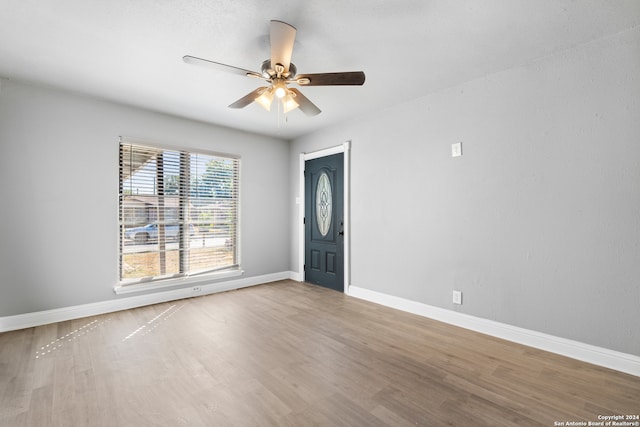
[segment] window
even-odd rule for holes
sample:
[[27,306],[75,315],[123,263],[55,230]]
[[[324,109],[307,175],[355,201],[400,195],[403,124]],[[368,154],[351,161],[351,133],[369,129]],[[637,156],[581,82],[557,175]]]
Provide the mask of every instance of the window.
[[237,253],[239,158],[208,153],[172,150],[129,142],[122,139],[119,148],[119,253],[120,284],[124,285],[161,279],[206,273],[221,270],[238,268]]

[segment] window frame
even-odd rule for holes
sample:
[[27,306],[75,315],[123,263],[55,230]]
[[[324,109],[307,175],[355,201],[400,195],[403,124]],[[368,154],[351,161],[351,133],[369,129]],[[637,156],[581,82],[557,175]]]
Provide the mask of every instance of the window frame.
[[[118,169],[118,183],[117,226],[118,233],[117,266],[117,282],[113,289],[117,294],[143,291],[151,289],[156,289],[183,284],[189,284],[242,275],[240,250],[241,218],[240,211],[241,195],[241,156],[203,149],[163,144],[125,137],[120,137],[117,147]],[[161,275],[132,278],[123,278],[123,258],[127,253],[125,249],[125,227],[124,200],[125,192],[123,188],[124,179],[121,169],[123,165],[121,157],[123,146],[140,146],[163,153],[167,151],[178,152],[181,166],[183,156],[198,155],[233,161],[235,174],[233,195],[234,205],[232,209],[235,213],[234,229],[231,235],[232,243],[232,264],[203,270],[183,271]],[[179,194],[179,204],[188,205],[190,200],[194,200],[189,191],[184,191],[189,185],[188,181],[184,188],[184,178],[180,178],[182,195]],[[183,238],[177,240],[179,252],[184,251],[191,251],[190,247],[185,249],[184,245],[190,242],[189,233],[182,233]],[[179,218],[181,231],[188,230],[193,222]],[[184,171],[181,167],[179,176],[182,176]],[[153,197],[162,197],[154,192]],[[179,270],[183,268],[180,262]],[[162,171],[166,172],[163,164]],[[165,238],[165,246],[168,238]],[[160,252],[159,248],[154,251]]]

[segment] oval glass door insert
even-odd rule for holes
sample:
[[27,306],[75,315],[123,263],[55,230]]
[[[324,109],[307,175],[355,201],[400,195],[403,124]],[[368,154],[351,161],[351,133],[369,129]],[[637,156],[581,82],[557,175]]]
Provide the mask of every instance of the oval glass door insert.
[[320,176],[317,184],[316,193],[316,212],[318,229],[323,237],[326,237],[330,229],[332,216],[332,194],[331,183],[326,172],[323,172]]

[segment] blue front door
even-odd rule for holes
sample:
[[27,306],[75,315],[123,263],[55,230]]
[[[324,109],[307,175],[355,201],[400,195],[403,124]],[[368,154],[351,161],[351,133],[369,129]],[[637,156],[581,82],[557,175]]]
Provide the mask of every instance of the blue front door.
[[311,160],[305,162],[305,281],[344,292],[344,267],[343,254],[344,250],[343,183],[343,161],[344,155],[342,153]]

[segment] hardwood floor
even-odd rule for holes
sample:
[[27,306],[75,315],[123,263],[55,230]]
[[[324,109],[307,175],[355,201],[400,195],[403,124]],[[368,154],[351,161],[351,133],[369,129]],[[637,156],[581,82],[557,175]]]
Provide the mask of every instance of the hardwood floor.
[[552,426],[574,421],[597,422],[599,415],[640,415],[640,378],[602,368],[366,302],[315,286],[285,281],[276,283],[0,334],[0,426],[405,426],[501,426],[505,425]]

